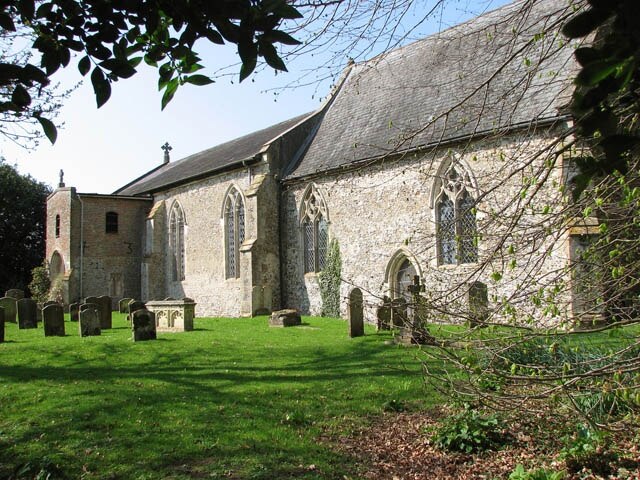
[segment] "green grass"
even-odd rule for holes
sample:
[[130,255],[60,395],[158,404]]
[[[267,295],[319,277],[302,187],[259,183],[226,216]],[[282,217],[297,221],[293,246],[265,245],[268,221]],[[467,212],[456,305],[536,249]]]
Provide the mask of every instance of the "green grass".
[[325,439],[338,436],[378,415],[390,401],[416,409],[427,407],[439,400],[434,392],[425,391],[416,349],[393,345],[388,334],[367,329],[367,336],[350,340],[344,320],[304,318],[304,326],[284,329],[268,328],[266,316],[250,319],[196,319],[194,332],[160,335],[157,341],[133,343],[125,318],[114,313],[114,329],[104,331],[100,337],[79,338],[76,323],[66,322],[67,337],[44,338],[43,330],[18,330],[16,324],[6,324],[6,343],[0,345],[0,478],[5,478],[18,466],[29,463],[35,470],[56,464],[68,478],[104,479],[263,478],[340,478],[358,474],[352,470],[353,461],[336,452]]

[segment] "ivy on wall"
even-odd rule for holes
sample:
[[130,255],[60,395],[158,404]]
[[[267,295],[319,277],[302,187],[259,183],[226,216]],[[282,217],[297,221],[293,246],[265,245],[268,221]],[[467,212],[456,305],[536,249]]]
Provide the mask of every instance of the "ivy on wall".
[[325,266],[323,270],[319,273],[319,281],[322,304],[321,315],[324,317],[340,317],[340,295],[341,273],[341,258],[339,245],[337,239],[332,239],[329,244]]

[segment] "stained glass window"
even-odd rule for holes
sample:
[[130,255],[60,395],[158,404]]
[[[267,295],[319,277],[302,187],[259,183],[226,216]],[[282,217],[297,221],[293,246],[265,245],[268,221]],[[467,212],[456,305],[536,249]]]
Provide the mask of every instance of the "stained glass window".
[[178,202],[175,202],[172,207],[170,215],[170,233],[169,237],[171,260],[172,277],[174,281],[181,281],[185,279],[185,237],[184,232],[185,228],[184,213]]
[[470,183],[469,176],[456,164],[452,162],[442,177],[436,180],[436,190],[439,191],[435,206],[436,210],[436,238],[439,264],[455,264],[476,262],[478,258],[476,217],[475,213],[476,203],[473,197],[468,190]]
[[322,270],[325,266],[329,240],[327,208],[324,200],[313,184],[305,193],[302,201],[301,210],[301,224],[303,241],[304,261],[304,268],[305,272],[317,272]]
[[228,194],[225,200],[224,217],[225,229],[226,267],[226,278],[238,278],[240,275],[240,249],[245,238],[245,211],[242,196],[238,190],[233,187]]

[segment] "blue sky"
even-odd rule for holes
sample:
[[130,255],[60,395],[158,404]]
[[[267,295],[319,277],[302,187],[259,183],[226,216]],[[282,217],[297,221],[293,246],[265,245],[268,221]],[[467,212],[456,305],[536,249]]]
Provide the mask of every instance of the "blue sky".
[[[111,99],[100,109],[96,108],[90,81],[80,84],[65,102],[57,120],[65,125],[59,129],[57,143],[52,146],[45,138],[35,150],[28,151],[4,139],[0,145],[0,154],[11,164],[16,164],[20,172],[57,187],[59,169],[65,170],[65,185],[75,187],[82,192],[109,193],[161,163],[163,156],[162,145],[168,141],[173,148],[171,158],[176,160],[240,136],[318,108],[321,100],[330,91],[331,81],[327,80],[292,89],[280,87],[296,81],[306,71],[312,70],[322,62],[322,52],[302,57],[288,65],[290,72],[275,75],[273,71],[265,70],[239,84],[236,75],[217,78],[216,83],[203,87],[188,86],[180,89],[170,104],[162,112],[160,108],[161,95],[157,90],[157,74],[155,70],[143,69],[134,77],[113,84]],[[477,13],[503,5],[507,0],[447,0],[446,9],[412,34],[416,38],[463,21]],[[199,49],[206,69],[203,73],[213,74],[217,69],[238,62],[234,50],[217,46],[204,46]],[[70,67],[59,73],[56,79],[65,89],[77,84],[81,79],[76,67],[77,60],[72,60]],[[415,9],[428,8],[435,0],[416,2]],[[416,19],[422,13],[418,10],[412,13]],[[346,54],[341,68],[348,62]],[[231,71],[237,72],[239,67],[232,67]]]

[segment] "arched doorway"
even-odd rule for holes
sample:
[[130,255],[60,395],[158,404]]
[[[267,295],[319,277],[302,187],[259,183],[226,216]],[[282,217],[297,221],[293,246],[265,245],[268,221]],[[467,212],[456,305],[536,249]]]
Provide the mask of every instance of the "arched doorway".
[[63,276],[65,272],[64,262],[62,258],[58,251],[55,251],[52,256],[49,265],[50,278],[52,283]]

